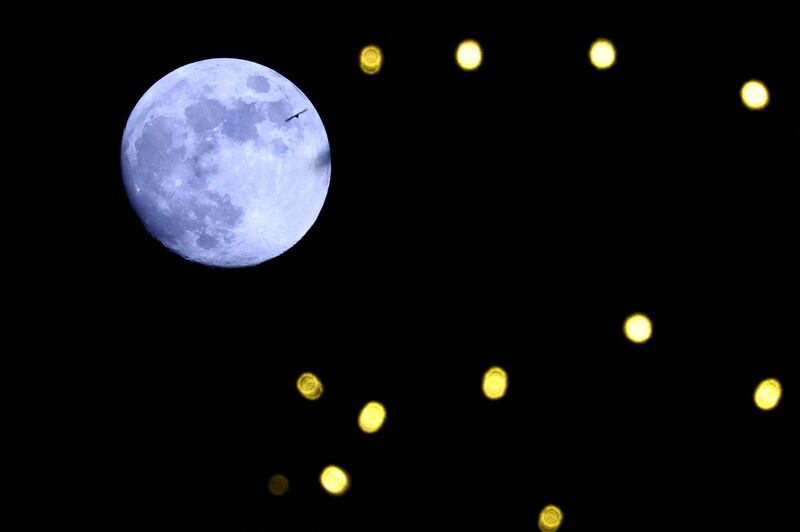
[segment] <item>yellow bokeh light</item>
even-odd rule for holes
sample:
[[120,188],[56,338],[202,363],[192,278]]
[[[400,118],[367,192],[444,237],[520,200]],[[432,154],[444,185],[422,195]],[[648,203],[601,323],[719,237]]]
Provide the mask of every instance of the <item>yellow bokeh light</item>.
[[652,324],[650,319],[645,315],[640,313],[636,313],[627,318],[624,325],[624,331],[627,338],[634,343],[643,343],[649,340],[652,335]]
[[759,409],[766,411],[774,409],[778,404],[782,395],[782,387],[780,383],[777,379],[771,378],[770,379],[766,379],[759,383],[754,394],[754,400]]
[[320,481],[324,489],[330,494],[339,496],[344,494],[349,489],[350,483],[350,477],[344,470],[339,467],[334,465],[326,466],[320,475]]
[[366,404],[361,410],[358,421],[359,427],[366,433],[374,433],[380,430],[386,419],[386,411],[384,406],[378,402],[373,401]]
[[482,64],[482,50],[478,42],[472,39],[468,39],[461,42],[458,47],[456,53],[456,59],[458,64],[463,70],[470,71],[477,69]]
[[602,70],[610,68],[615,63],[616,57],[616,51],[614,45],[608,39],[600,38],[592,43],[589,53],[591,63],[598,69]]
[[285,494],[288,490],[289,486],[289,482],[286,476],[279,474],[275,474],[269,479],[268,484],[268,490],[272,495],[281,496]]
[[547,505],[541,510],[539,517],[539,529],[543,532],[555,532],[561,526],[563,519],[563,514],[559,507],[552,505]]
[[747,108],[751,110],[762,110],[769,104],[769,93],[766,87],[761,81],[755,80],[750,80],[743,85],[740,92],[742,101]]
[[297,388],[303,397],[309,400],[316,400],[320,398],[323,392],[323,385],[317,376],[312,373],[306,372],[299,377],[297,381]]
[[378,73],[381,70],[383,61],[383,55],[380,47],[376,45],[366,45],[361,51],[359,57],[360,67],[363,72],[369,75],[373,75]]
[[484,375],[482,384],[483,392],[487,398],[494,400],[502,398],[506,393],[508,385],[508,377],[506,371],[500,367],[491,367]]

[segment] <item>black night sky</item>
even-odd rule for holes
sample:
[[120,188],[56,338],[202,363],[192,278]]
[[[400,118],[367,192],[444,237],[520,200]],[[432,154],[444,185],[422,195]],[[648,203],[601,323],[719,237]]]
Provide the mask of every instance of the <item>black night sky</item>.
[[[241,15],[89,14],[47,35],[54,43],[47,62],[63,85],[65,105],[52,131],[55,153],[42,163],[50,195],[37,239],[43,243],[23,273],[24,352],[35,368],[35,387],[29,396],[32,448],[45,467],[35,483],[58,499],[58,509],[40,509],[70,530],[210,530],[230,531],[535,530],[541,507],[556,503],[564,512],[563,530],[789,530],[796,495],[786,484],[798,478],[796,420],[798,296],[798,43],[784,12],[727,19],[720,13],[600,11],[592,13],[493,10],[452,18],[411,12],[310,14],[311,6],[278,16],[263,6]],[[287,77],[309,97],[325,123],[332,153],[331,183],[324,209],[308,234],[284,255],[253,268],[214,270],[173,255],[146,232],[128,203],[120,174],[119,147],[128,115],[144,92],[163,75],[187,63],[214,57],[237,57],[266,65]],[[511,385],[503,400],[489,402],[481,393],[481,375],[493,364],[507,369]],[[755,386],[768,376],[780,379],[785,395],[776,410],[762,413],[752,402]],[[380,400],[388,410],[387,423],[375,436],[360,433],[355,418],[368,400]],[[622,335],[623,320],[634,311],[647,313],[655,326],[652,341],[635,346]],[[464,73],[454,61],[455,46],[466,37],[480,41],[485,59],[479,70]],[[353,487],[342,497],[329,496],[320,486],[319,474],[330,463],[349,471]],[[612,69],[598,72],[588,61],[588,47],[598,36],[613,40],[619,56]],[[738,91],[752,77],[766,82],[772,100],[764,111],[748,111]],[[367,43],[381,46],[385,60],[380,74],[368,77],[359,70],[358,53]],[[294,385],[304,371],[317,373],[326,388],[320,401],[304,401]],[[266,481],[277,472],[289,477],[288,494],[271,496]]]

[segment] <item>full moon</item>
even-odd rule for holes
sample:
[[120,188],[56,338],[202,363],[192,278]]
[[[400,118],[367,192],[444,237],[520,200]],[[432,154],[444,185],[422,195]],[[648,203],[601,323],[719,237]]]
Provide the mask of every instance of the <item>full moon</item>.
[[276,257],[297,243],[315,222],[327,194],[331,172],[329,144],[322,120],[309,100],[291,81],[265,66],[239,59],[209,59],[178,68],[155,83],[139,100],[128,119],[122,139],[121,162],[123,181],[131,204],[149,233],[172,251],[192,261],[216,267],[241,267],[255,265]]

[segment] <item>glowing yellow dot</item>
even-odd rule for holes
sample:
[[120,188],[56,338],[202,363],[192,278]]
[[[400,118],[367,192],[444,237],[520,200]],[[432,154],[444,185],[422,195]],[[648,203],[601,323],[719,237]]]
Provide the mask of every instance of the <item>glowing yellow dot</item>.
[[590,61],[596,68],[602,70],[610,68],[615,63],[616,57],[616,51],[614,45],[607,39],[600,38],[592,43],[589,53]]
[[782,388],[780,383],[777,379],[771,378],[762,381],[757,387],[754,396],[754,400],[758,408],[766,411],[774,409],[778,404],[781,398],[782,392]]
[[624,331],[627,338],[634,343],[643,343],[649,340],[652,335],[652,324],[649,318],[645,314],[636,313],[627,318],[624,325]]
[[288,491],[289,485],[288,478],[281,474],[275,474],[269,479],[268,484],[268,491],[272,494],[278,496],[284,495]]
[[547,505],[542,510],[539,516],[539,529],[543,532],[555,532],[561,526],[563,519],[563,514],[559,507],[552,505]]
[[361,71],[369,75],[373,75],[378,73],[381,69],[383,61],[383,55],[381,49],[376,45],[368,45],[361,50],[359,58]]
[[316,400],[320,398],[323,392],[323,385],[317,376],[312,373],[306,373],[301,374],[297,381],[297,389],[307,400]]
[[320,477],[320,481],[324,489],[330,494],[339,496],[344,494],[349,489],[350,483],[350,477],[344,470],[339,467],[334,465],[330,465],[323,469]]
[[482,383],[483,391],[487,398],[494,400],[502,398],[505,394],[508,386],[508,379],[506,371],[500,367],[492,367],[484,374]]
[[375,433],[381,428],[386,418],[386,412],[385,408],[381,403],[372,401],[374,402],[368,402],[361,410],[358,421],[359,427],[366,433]]
[[747,108],[751,110],[762,110],[769,104],[769,94],[767,88],[761,81],[755,80],[750,80],[743,85],[740,92],[742,101]]
[[466,71],[471,71],[476,69],[482,64],[482,50],[478,42],[472,39],[467,39],[460,43],[456,52],[456,59],[459,66]]

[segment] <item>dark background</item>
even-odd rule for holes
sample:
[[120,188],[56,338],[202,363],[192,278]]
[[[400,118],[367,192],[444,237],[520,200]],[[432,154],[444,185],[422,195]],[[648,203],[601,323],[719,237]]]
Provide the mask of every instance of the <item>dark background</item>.
[[[566,530],[789,530],[798,443],[788,419],[796,417],[797,293],[798,45],[786,12],[726,18],[722,12],[669,11],[525,12],[486,7],[472,16],[432,18],[421,12],[318,13],[308,6],[280,15],[265,6],[238,15],[134,13],[69,13],[76,20],[47,34],[53,44],[46,62],[66,104],[47,130],[55,151],[40,164],[49,186],[34,251],[23,264],[24,356],[34,365],[36,386],[30,390],[32,448],[45,466],[35,482],[60,503],[42,511],[74,530],[533,530],[543,505],[560,505]],[[332,152],[332,179],[325,207],[307,235],[285,254],[256,268],[209,269],[173,255],[146,233],[127,202],[119,169],[119,144],[128,115],[142,94],[161,77],[183,64],[212,57],[236,57],[262,63],[288,77],[310,98],[326,125]],[[775,412],[759,412],[751,401],[755,385],[767,376],[780,378],[786,394]],[[652,316],[655,332],[649,344],[634,347],[621,335],[623,319],[636,310]],[[489,402],[479,391],[482,373],[496,363],[509,370],[510,389],[503,401]],[[381,400],[389,410],[385,428],[373,437],[362,434],[354,421],[367,400]],[[353,488],[342,498],[327,496],[318,483],[319,472],[333,462],[350,471]],[[766,81],[772,102],[764,112],[748,112],[739,101],[739,87],[751,77]],[[609,72],[594,71],[587,59],[588,46],[601,35],[615,42],[619,60]],[[469,36],[483,45],[484,64],[477,72],[462,72],[453,61],[456,45]],[[378,76],[366,76],[358,69],[358,51],[369,42],[381,45],[386,62]],[[302,371],[314,371],[326,386],[321,401],[305,402],[294,387]],[[269,496],[265,483],[274,472],[288,475],[291,490],[283,497]],[[52,87],[39,85],[28,92],[34,101],[49,93]]]

